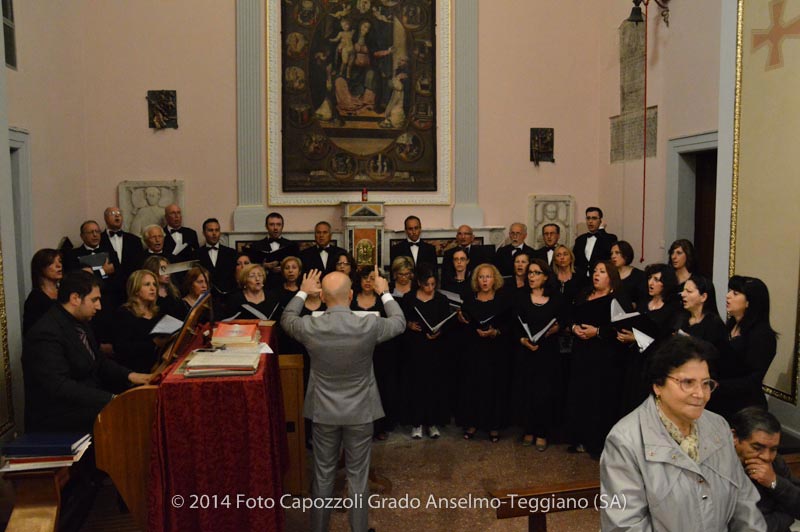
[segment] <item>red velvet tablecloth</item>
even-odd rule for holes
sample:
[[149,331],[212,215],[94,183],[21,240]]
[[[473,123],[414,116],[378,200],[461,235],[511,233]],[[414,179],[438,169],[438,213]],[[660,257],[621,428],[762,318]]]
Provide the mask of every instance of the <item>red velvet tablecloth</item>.
[[[149,508],[149,530],[153,532],[181,531],[236,532],[251,530],[266,531],[283,531],[284,514],[280,504],[282,493],[282,478],[288,466],[288,450],[277,354],[263,355],[256,375],[242,377],[187,378],[174,372],[181,362],[175,364],[158,389],[156,421],[153,428],[153,448],[150,467]],[[270,328],[262,328],[262,340],[272,345]]]

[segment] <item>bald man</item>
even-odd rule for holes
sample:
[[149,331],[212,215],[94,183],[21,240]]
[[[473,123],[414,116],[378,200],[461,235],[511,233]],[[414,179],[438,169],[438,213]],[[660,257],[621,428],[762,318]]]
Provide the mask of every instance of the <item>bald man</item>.
[[[402,310],[390,294],[387,280],[380,276],[376,266],[373,281],[374,290],[381,295],[387,317],[357,316],[349,308],[353,293],[349,277],[341,272],[331,272],[320,282],[321,272],[313,269],[305,275],[299,290],[286,307],[281,318],[281,325],[286,332],[305,346],[311,360],[309,380],[305,398],[304,416],[312,420],[314,467],[311,496],[316,499],[330,499],[333,490],[340,445],[344,448],[350,497],[353,503],[349,518],[352,532],[368,531],[368,478],[374,420],[384,416],[372,364],[373,351],[376,344],[386,341],[402,333],[406,325]],[[311,513],[312,532],[328,531],[331,504],[315,503]],[[307,295],[321,292],[322,299],[328,308],[320,317],[300,316]]]
[[[194,259],[199,246],[198,236],[195,230],[182,226],[182,209],[176,204],[169,204],[165,209],[165,215],[166,225],[163,229],[165,234],[164,247],[164,254],[169,257],[171,262],[182,262]],[[180,248],[178,252],[175,252],[176,248]]]

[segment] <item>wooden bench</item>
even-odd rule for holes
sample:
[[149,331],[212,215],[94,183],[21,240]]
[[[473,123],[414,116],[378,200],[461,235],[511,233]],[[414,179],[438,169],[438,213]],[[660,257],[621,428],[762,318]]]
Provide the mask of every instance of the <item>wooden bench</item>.
[[[500,506],[495,513],[498,519],[521,517],[528,517],[528,532],[547,532],[547,514],[552,513],[585,509],[594,509],[596,500],[600,493],[600,484],[598,480],[594,481],[562,483],[543,487],[495,490],[490,492],[492,496],[500,501]],[[782,456],[792,472],[793,477],[800,478],[800,453],[793,453]]]

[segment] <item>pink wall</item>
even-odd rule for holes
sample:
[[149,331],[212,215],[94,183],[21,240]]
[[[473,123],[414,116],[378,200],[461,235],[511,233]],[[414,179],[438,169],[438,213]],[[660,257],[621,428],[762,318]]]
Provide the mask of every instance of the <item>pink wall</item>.
[[[77,225],[86,217],[101,217],[103,208],[116,201],[119,180],[184,179],[187,192],[185,214],[186,225],[198,227],[205,216],[216,215],[228,231],[236,201],[235,13],[233,3],[210,0],[141,1],[133,2],[75,2],[68,8],[21,1],[16,9],[21,67],[19,72],[9,71],[9,123],[32,130],[35,246],[55,245],[64,232],[77,239]],[[540,0],[479,0],[479,197],[487,225],[503,225],[526,216],[527,194],[572,194],[577,200],[577,220],[589,203],[602,205],[610,231],[638,244],[641,214],[641,163],[609,164],[609,117],[619,113],[619,78],[617,28],[630,11],[631,1],[595,2]],[[659,106],[659,157],[648,160],[648,259],[661,257],[666,143],[669,138],[716,129],[720,0],[676,4],[669,29],[652,15],[649,102]],[[156,132],[147,128],[145,94],[148,89],[177,89],[180,129]],[[399,229],[407,213],[419,214],[427,228],[449,227],[452,207],[388,207],[387,226]],[[528,160],[529,127],[555,127],[556,163],[543,163],[537,168]],[[338,229],[339,207],[281,207],[289,230],[309,230],[317,219],[330,219]]]

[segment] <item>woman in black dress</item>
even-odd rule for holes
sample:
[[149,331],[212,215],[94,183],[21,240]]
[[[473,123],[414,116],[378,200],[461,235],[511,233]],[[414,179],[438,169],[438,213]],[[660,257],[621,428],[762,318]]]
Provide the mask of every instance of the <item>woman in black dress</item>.
[[135,372],[149,373],[157,360],[157,337],[149,334],[161,316],[160,310],[157,304],[159,282],[155,274],[148,270],[137,270],[132,273],[127,282],[128,301],[116,311],[114,316],[113,345],[116,359],[123,365]]
[[770,322],[770,306],[769,293],[765,284],[757,278],[735,275],[728,282],[728,292],[726,298],[726,309],[729,316],[727,324],[730,345],[729,352],[723,355],[718,370],[719,389],[708,404],[709,409],[729,419],[741,409],[750,406],[758,406],[766,410],[767,404],[762,388],[764,377],[776,353],[777,345],[777,334],[772,328]]
[[[466,366],[465,355],[467,351],[467,346],[470,341],[469,325],[464,319],[454,319],[448,331],[451,350],[452,367],[448,373],[449,403],[450,412],[454,415],[457,425],[462,426],[466,423],[462,409],[462,390],[464,386],[464,373]],[[442,289],[451,292],[461,298],[462,304],[474,296],[471,285],[469,258],[463,248],[455,249],[452,258],[454,275],[442,281]],[[452,308],[458,308],[458,303],[451,303]]]
[[240,290],[232,293],[226,303],[226,314],[230,317],[234,316],[238,319],[275,319],[276,309],[276,304],[269,301],[264,290],[266,275],[264,268],[259,264],[250,264],[243,267],[239,277]]
[[414,265],[411,259],[405,256],[400,256],[395,258],[391,265],[391,273],[392,281],[390,288],[395,299],[401,298],[406,294],[410,292],[415,288],[414,283]]
[[448,423],[447,387],[441,385],[445,378],[446,368],[452,365],[447,363],[448,347],[443,338],[443,329],[432,330],[450,315],[450,308],[447,298],[436,291],[436,278],[433,270],[423,265],[417,273],[418,288],[406,294],[400,301],[407,321],[407,329],[402,337],[403,353],[405,360],[405,387],[409,420],[412,426],[411,437],[415,439],[422,439],[423,427],[427,427],[430,438],[435,439],[441,435],[438,426]]
[[666,264],[661,263],[648,265],[645,270],[647,281],[648,298],[641,302],[639,313],[647,317],[648,323],[644,333],[654,339],[651,345],[639,345],[631,329],[618,328],[617,340],[628,346],[626,357],[624,384],[624,395],[621,414],[626,414],[636,408],[647,398],[651,391],[645,375],[645,367],[650,356],[660,343],[672,335],[677,314],[680,310],[677,293],[677,280],[674,270]]
[[724,355],[728,349],[728,333],[724,323],[720,317],[718,310],[714,285],[709,278],[694,274],[686,282],[681,294],[683,310],[677,317],[675,327],[679,334],[683,333],[703,340],[711,344],[716,348],[719,355]]
[[576,273],[575,266],[575,258],[571,249],[564,245],[559,245],[555,248],[553,263],[553,271],[556,277],[560,294],[567,305],[571,305],[574,303],[579,291],[580,281]]
[[[294,256],[287,256],[281,262],[281,274],[284,280],[281,286],[267,294],[266,306],[270,309],[271,319],[275,321],[276,331],[280,353],[287,354],[307,354],[303,345],[290,336],[284,333],[280,327],[280,320],[284,308],[299,290],[303,268],[301,259]],[[308,375],[308,364],[305,365],[304,375]],[[301,309],[301,313],[306,311]]]
[[178,319],[182,313],[183,306],[180,300],[180,292],[173,282],[170,275],[165,270],[169,263],[167,259],[159,255],[155,255],[147,258],[143,264],[142,269],[150,271],[156,275],[158,282],[158,290],[157,305],[162,315],[169,315]]
[[469,258],[464,249],[456,249],[452,256],[454,272],[454,276],[442,281],[442,289],[459,295],[464,300],[472,294],[472,290],[470,280],[470,269]]
[[573,324],[570,329],[574,336],[567,401],[567,423],[568,435],[572,444],[567,450],[571,452],[588,452],[594,456],[599,456],[604,444],[605,437],[617,419],[621,397],[623,348],[616,338],[617,333],[611,325],[610,318],[611,303],[615,298],[620,283],[616,267],[609,261],[601,261],[594,266],[591,289],[578,296],[573,312]]
[[[184,320],[201,295],[210,289],[209,284],[210,280],[208,271],[203,266],[195,266],[188,271],[185,276],[182,283],[182,292],[183,296],[181,300],[182,306],[182,315],[174,317]],[[204,310],[204,316],[200,318],[200,322],[204,323],[209,321],[209,317]]]
[[[374,422],[374,438],[381,441],[388,439],[388,433],[394,426],[398,408],[397,400],[398,392],[396,351],[398,343],[393,340],[376,345],[373,355],[373,367],[382,405],[386,416]],[[359,311],[379,312],[381,317],[386,317],[384,307],[379,295],[375,293],[373,286],[374,268],[370,266],[363,266],[358,271],[359,283],[356,287],[356,294],[351,303],[351,310]]]
[[462,400],[460,409],[463,417],[464,439],[473,439],[478,429],[487,431],[492,442],[496,443],[500,440],[499,432],[503,419],[503,395],[508,383],[509,322],[508,317],[509,307],[507,301],[500,296],[499,291],[503,285],[503,279],[496,267],[490,264],[480,264],[473,272],[471,280],[473,296],[464,302],[459,320],[468,321],[466,349],[463,366],[463,384],[460,388]]
[[339,256],[335,265],[335,270],[343,273],[349,277],[353,286],[356,287],[360,281],[358,278],[358,273],[355,260],[349,252]]
[[634,259],[634,252],[632,247],[627,241],[619,241],[611,246],[611,262],[617,267],[620,277],[621,283],[620,292],[624,294],[627,299],[630,303],[633,310],[641,311],[640,307],[648,298],[647,278],[645,273],[631,265]]
[[37,251],[32,258],[31,263],[32,291],[27,297],[24,304],[22,329],[23,335],[45,314],[56,301],[59,283],[63,276],[62,256],[60,252],[54,249],[45,248]]
[[[534,258],[529,267],[528,274],[530,292],[527,297],[520,299],[515,313],[518,324],[514,329],[516,348],[513,375],[513,387],[517,417],[523,428],[523,446],[535,445],[540,452],[546,450],[548,444],[547,440],[555,424],[554,416],[557,410],[560,384],[562,380],[562,367],[558,341],[559,321],[564,319],[563,301],[558,292],[555,276],[544,260]],[[547,332],[535,343],[530,340],[522,324],[526,325],[532,336],[550,324]],[[550,323],[555,318],[555,323]]]
[[672,243],[668,251],[669,263],[675,271],[678,282],[678,292],[682,292],[684,283],[688,280],[694,270],[695,262],[695,254],[693,244],[688,239],[678,239]]

